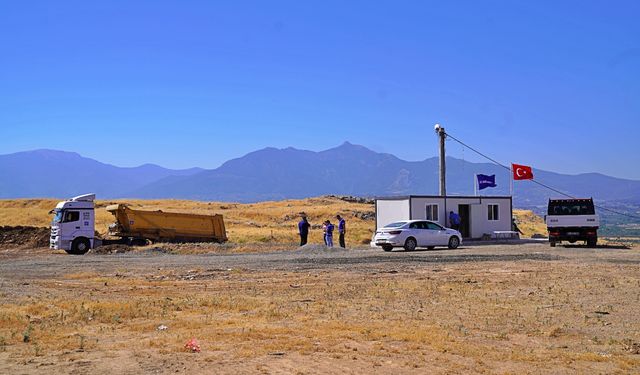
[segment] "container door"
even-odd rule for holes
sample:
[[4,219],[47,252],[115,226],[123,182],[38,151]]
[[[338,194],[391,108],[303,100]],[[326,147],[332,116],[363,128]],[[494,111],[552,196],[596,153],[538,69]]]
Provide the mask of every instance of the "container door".
[[459,204],[458,207],[458,213],[460,217],[460,226],[459,231],[463,238],[467,238],[471,237],[470,230],[470,205],[466,204]]

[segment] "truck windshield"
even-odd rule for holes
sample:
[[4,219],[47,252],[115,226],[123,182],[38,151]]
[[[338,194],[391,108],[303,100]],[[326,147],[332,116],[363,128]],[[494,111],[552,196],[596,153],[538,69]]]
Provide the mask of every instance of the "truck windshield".
[[54,212],[53,224],[54,223],[59,223],[62,221],[63,217],[64,211],[59,209],[55,209]]
[[550,201],[548,208],[548,215],[594,215],[595,213],[593,202],[590,200],[562,200],[558,201]]

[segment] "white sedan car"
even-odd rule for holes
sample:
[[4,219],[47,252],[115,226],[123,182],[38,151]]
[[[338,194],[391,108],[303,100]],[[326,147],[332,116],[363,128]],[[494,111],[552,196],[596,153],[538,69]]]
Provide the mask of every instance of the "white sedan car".
[[407,221],[400,221],[391,223],[382,228],[377,229],[374,239],[375,246],[381,246],[384,251],[390,251],[395,247],[404,247],[405,250],[412,251],[419,247],[425,247],[432,250],[435,246],[446,246],[451,249],[457,248],[462,243],[462,237],[459,231],[444,227],[434,222],[426,220],[409,220]]

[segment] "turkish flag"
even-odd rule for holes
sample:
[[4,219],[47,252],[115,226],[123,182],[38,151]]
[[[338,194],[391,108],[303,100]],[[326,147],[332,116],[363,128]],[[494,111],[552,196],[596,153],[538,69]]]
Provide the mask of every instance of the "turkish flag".
[[529,180],[533,179],[533,175],[531,166],[526,166],[515,164],[512,163],[512,167],[513,177],[514,180]]

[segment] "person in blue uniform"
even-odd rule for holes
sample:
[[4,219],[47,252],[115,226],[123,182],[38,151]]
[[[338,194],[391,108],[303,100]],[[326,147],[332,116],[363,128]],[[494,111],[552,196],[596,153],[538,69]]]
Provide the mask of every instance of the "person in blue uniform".
[[326,243],[327,247],[333,247],[333,236],[334,226],[328,219],[326,222]]
[[459,230],[461,221],[460,216],[456,213],[452,211],[451,210],[449,216],[450,226],[451,228],[457,230]]
[[346,227],[346,223],[344,219],[339,215],[336,216],[336,217],[338,221],[339,243],[340,247],[344,248],[346,247],[345,242]]
[[308,236],[310,225],[310,224],[307,219],[306,215],[301,215],[301,219],[299,223],[298,224],[299,233],[300,237],[300,246],[307,244]]

